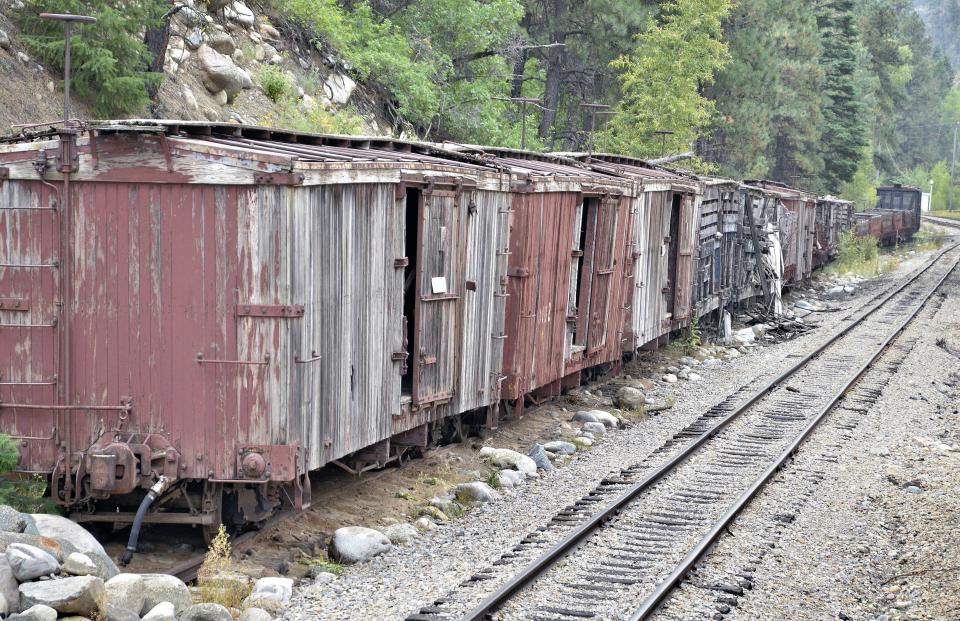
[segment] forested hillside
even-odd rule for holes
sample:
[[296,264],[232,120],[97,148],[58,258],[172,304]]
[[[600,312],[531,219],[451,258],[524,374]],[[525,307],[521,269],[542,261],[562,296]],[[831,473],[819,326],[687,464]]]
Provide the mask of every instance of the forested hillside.
[[[768,177],[867,203],[877,181],[904,180],[925,187],[933,179],[938,202],[947,198],[954,124],[960,119],[960,96],[946,55],[957,56],[960,12],[954,1],[915,0],[930,25],[931,36],[911,0],[550,0],[271,0],[252,7],[280,38],[269,47],[279,68],[288,60],[296,72],[247,67],[247,80],[274,107],[244,120],[310,129],[404,132],[419,138],[565,151],[593,148],[650,157],[695,150],[694,167],[735,177]],[[80,33],[77,87],[98,115],[135,116],[178,109],[157,104],[172,73],[165,45],[184,45],[171,36],[171,25],[189,16],[175,3],[118,3],[114,0],[29,0],[12,14],[29,49],[55,69],[62,49],[57,27],[29,17],[32,11],[58,9],[107,17],[109,28],[89,28]],[[356,99],[323,98],[320,113],[301,104],[316,95],[308,76],[317,57],[377,95],[384,123],[359,123],[371,106],[358,110]],[[204,41],[231,13],[246,15],[237,2],[211,0],[199,25]],[[221,119],[243,95],[223,97]],[[253,26],[250,45],[260,45],[265,27]],[[232,56],[239,67],[259,47]],[[322,122],[308,123],[299,116],[320,114]],[[175,51],[182,67],[191,52]]]

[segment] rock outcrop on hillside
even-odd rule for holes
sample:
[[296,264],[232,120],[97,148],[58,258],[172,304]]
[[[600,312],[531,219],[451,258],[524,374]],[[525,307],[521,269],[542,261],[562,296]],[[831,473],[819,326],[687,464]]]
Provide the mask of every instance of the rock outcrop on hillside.
[[[311,41],[315,38],[279,15],[270,16],[238,0],[226,3],[203,3],[187,0],[175,6],[169,18],[170,33],[163,63],[164,80],[150,109],[130,113],[131,118],[145,117],[287,126],[296,121],[298,129],[321,131],[325,128],[310,126],[319,108],[324,118],[344,113],[357,120],[361,132],[373,135],[391,134],[392,127],[385,110],[383,90],[373,85],[358,84],[332,50],[319,51]],[[7,87],[0,92],[0,126],[5,133],[14,124],[51,122],[62,118],[62,78],[58,71],[45,67],[32,57],[10,15],[24,7],[16,0],[11,5],[1,0],[5,6],[0,18],[0,75]],[[285,93],[269,98],[263,85],[266,72],[285,81]],[[74,103],[75,118],[92,118],[89,109],[82,101]]]

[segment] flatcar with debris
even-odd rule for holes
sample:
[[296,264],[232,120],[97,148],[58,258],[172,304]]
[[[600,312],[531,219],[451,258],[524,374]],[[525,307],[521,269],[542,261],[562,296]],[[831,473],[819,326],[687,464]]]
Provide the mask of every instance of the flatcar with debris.
[[720,308],[778,291],[782,282],[810,275],[814,197],[779,184],[746,185],[673,174],[632,158],[609,155],[581,158],[478,147],[451,148],[392,139],[309,135],[248,126],[168,121],[125,121],[31,130],[0,141],[0,431],[19,443],[19,472],[46,476],[52,499],[89,527],[150,523],[189,523],[212,535],[221,524],[259,523],[280,506],[310,506],[310,472],[330,464],[355,473],[393,463],[436,442],[463,436],[470,426],[496,426],[500,416],[522,414],[524,404],[548,398],[595,375],[617,371],[624,355],[662,343],[671,333]]

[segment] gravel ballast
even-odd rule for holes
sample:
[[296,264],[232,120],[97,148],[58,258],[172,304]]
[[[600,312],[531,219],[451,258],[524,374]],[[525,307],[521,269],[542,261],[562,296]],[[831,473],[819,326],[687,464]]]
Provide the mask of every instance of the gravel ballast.
[[[291,620],[308,619],[400,619],[446,594],[478,569],[486,567],[536,526],[548,523],[559,510],[588,493],[605,475],[638,462],[700,414],[745,383],[759,384],[792,365],[795,359],[822,343],[846,313],[834,312],[815,315],[822,328],[792,341],[752,349],[750,355],[738,357],[711,368],[696,368],[700,381],[674,384],[657,383],[654,389],[646,391],[648,401],[676,400],[676,406],[656,416],[640,420],[626,430],[608,432],[603,441],[588,452],[580,452],[564,466],[513,489],[500,489],[501,498],[477,507],[461,519],[443,523],[405,547],[396,548],[364,564],[353,567],[342,578],[326,584],[298,588],[284,618]],[[901,266],[900,274],[865,283],[853,296],[830,304],[842,308],[855,309],[918,263]],[[477,595],[494,590],[507,577],[506,573],[497,580],[488,580]]]

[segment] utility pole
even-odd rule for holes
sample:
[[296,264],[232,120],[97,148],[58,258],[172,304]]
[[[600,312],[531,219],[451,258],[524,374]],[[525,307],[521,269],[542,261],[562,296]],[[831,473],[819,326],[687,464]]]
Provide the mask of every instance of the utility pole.
[[521,104],[521,115],[522,119],[521,124],[522,128],[521,139],[521,150],[525,150],[526,127],[527,109],[528,104],[533,104],[542,109],[542,100],[534,98],[516,97],[491,97],[495,100],[508,101]]
[[596,117],[605,115],[609,116],[617,113],[610,110],[610,105],[595,103],[579,103],[580,107],[590,111],[590,124],[588,132],[589,141],[588,142],[588,155],[592,156],[594,148],[594,137],[596,126]]
[[953,211],[954,177],[957,157],[958,137],[958,130],[960,130],[960,122],[954,124],[954,135],[953,144],[949,186],[948,191],[948,210]]
[[665,146],[665,140],[667,136],[675,134],[675,131],[665,130],[657,130],[652,133],[661,137],[661,153],[665,156],[667,155],[665,151],[666,151]]

